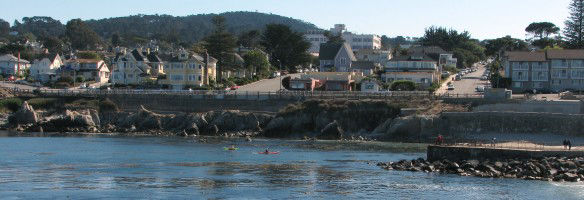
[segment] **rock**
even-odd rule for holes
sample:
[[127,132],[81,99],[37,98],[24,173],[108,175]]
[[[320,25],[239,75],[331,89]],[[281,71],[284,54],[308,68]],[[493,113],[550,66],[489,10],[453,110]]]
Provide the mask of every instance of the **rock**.
[[25,101],[22,105],[20,109],[16,112],[9,118],[9,122],[14,126],[15,126],[19,124],[33,124],[39,122],[39,116],[35,111],[33,107],[29,105],[27,101]]
[[413,116],[410,116],[406,117],[402,117],[394,119],[391,124],[389,129],[386,132],[386,137],[393,138],[409,138],[414,136],[417,137],[421,131],[421,127],[420,120],[417,118]]
[[391,119],[387,119],[386,121],[377,127],[376,127],[372,133],[375,134],[381,134],[386,133],[391,126],[393,120]]
[[219,127],[218,129],[217,125],[212,125],[208,126],[205,132],[207,135],[211,135],[215,136],[219,134]]
[[199,135],[199,130],[198,126],[194,123],[192,123],[186,130],[185,128],[185,132],[189,135]]
[[343,137],[344,132],[340,126],[337,121],[334,121],[330,123],[322,129],[320,135],[317,136],[318,139],[331,140],[335,140],[342,139]]

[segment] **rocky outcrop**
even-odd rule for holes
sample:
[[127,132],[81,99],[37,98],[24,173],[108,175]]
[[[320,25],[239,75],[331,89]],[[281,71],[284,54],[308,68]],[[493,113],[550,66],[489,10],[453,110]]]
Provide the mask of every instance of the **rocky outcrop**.
[[333,121],[324,127],[321,131],[320,135],[317,136],[318,139],[329,140],[335,140],[342,139],[343,137],[344,132],[343,130],[340,126],[337,121]]
[[33,124],[38,122],[39,121],[39,117],[32,106],[29,105],[27,101],[25,101],[22,105],[20,109],[12,115],[9,119],[9,123],[12,124],[16,125]]
[[409,161],[403,160],[398,162],[378,163],[382,168],[389,170],[408,171],[433,173],[448,174],[457,174],[463,176],[471,176],[491,178],[515,178],[529,180],[558,181],[578,182],[584,179],[584,158],[567,158],[547,157],[549,158],[531,159],[526,160],[516,159],[509,159],[497,161],[484,161],[480,162],[476,160],[468,160],[456,162],[445,160],[430,162],[423,159],[418,159]]
[[269,137],[311,136],[317,136],[326,126],[335,121],[338,126],[347,134],[351,134],[367,132],[371,132],[388,119],[392,119],[399,115],[401,106],[382,101],[332,101],[310,100],[299,104],[292,105],[277,114],[275,118],[268,123],[263,132],[264,136]]

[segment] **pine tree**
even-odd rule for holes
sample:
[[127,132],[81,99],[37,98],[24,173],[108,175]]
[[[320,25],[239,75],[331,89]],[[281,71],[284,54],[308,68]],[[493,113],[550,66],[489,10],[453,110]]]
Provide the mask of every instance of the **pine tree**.
[[570,15],[568,19],[565,23],[565,28],[564,33],[566,40],[566,47],[571,48],[579,49],[584,48],[584,0],[573,0],[569,7],[570,11]]

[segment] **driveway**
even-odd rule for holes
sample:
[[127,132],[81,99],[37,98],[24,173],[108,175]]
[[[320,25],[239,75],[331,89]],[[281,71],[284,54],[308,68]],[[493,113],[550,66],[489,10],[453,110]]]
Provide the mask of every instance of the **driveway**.
[[480,80],[481,77],[484,73],[486,69],[484,65],[478,65],[477,63],[478,71],[474,72],[464,75],[460,81],[450,81],[448,82],[452,82],[455,88],[454,90],[447,90],[446,93],[449,94],[478,94],[480,93],[476,92],[476,86],[483,86],[488,85],[487,81]]
[[[279,77],[270,79],[265,79],[246,85],[242,86],[236,91],[249,92],[276,92],[281,89],[280,88],[280,82],[281,84],[280,77]],[[298,78],[300,77],[300,73],[296,73],[298,74],[294,74],[286,75],[289,76],[293,79],[294,78]],[[286,77],[286,76],[282,76],[282,79]]]

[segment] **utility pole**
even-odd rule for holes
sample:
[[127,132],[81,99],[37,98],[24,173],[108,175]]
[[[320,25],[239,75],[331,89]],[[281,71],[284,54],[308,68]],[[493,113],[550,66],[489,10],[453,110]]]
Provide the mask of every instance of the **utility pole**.
[[282,89],[282,83],[283,85],[282,80],[282,64],[280,60],[278,58],[279,66],[279,72],[280,70],[279,74],[280,72],[279,80],[279,84],[280,88],[279,91],[283,90]]

